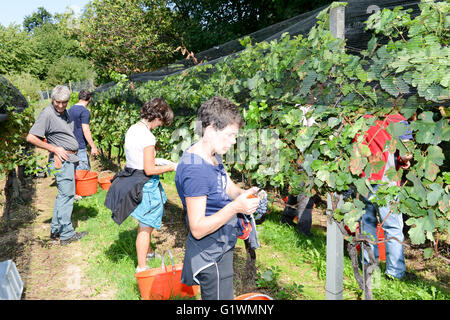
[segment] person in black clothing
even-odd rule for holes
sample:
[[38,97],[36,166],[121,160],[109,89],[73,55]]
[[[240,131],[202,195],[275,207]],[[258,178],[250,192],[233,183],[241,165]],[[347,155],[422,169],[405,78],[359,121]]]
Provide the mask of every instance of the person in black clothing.
[[[309,197],[303,194],[297,196],[293,195],[289,195],[281,218],[281,223],[286,223],[295,227],[297,231],[308,236],[312,236],[311,230],[312,220],[312,212],[314,207],[315,201],[314,197]],[[295,218],[297,218],[297,223],[295,223]]]

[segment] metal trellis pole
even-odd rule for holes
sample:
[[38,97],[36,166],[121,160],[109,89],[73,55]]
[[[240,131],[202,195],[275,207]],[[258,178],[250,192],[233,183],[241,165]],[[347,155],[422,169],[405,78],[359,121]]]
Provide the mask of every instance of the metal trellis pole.
[[[327,250],[326,265],[326,300],[343,300],[343,271],[344,241],[342,232],[339,229],[335,221],[329,218],[327,220]],[[345,8],[342,6],[334,8],[330,10],[330,30],[333,34],[335,38],[345,39]],[[333,199],[339,198],[339,200],[336,207],[339,208],[343,203],[343,196],[335,193],[333,198],[330,193],[327,196],[327,215],[333,216]]]

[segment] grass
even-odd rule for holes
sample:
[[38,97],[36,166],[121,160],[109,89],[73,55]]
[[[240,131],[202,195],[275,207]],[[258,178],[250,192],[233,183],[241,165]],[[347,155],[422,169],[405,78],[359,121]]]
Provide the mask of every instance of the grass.
[[[263,245],[257,252],[257,264],[260,269],[279,267],[281,275],[280,281],[287,285],[298,284],[302,285],[302,294],[297,298],[318,300],[325,298],[326,260],[326,233],[324,229],[320,228],[312,228],[313,237],[310,237],[297,233],[293,227],[279,223],[281,216],[281,211],[276,211],[270,214],[262,225],[258,226],[260,232],[259,237],[260,241]],[[344,292],[344,299],[354,299],[358,298],[357,290],[353,290],[357,285],[353,275],[350,259],[346,256],[344,264],[344,286],[346,289]]]
[[[275,208],[262,225],[257,226],[261,248],[256,251],[257,278],[256,282],[258,291],[266,293],[277,299],[308,299],[321,300],[325,299],[326,257],[326,229],[313,225],[313,237],[307,237],[297,233],[293,227],[280,224],[281,212]],[[74,205],[74,215],[78,215],[80,230],[87,230],[90,236],[82,239],[90,251],[88,273],[92,286],[98,289],[99,293],[105,290],[116,292],[116,299],[136,300],[141,298],[134,273],[137,262],[135,244],[137,232],[137,222],[131,218],[126,219],[120,227],[111,219],[111,213],[103,204],[107,192],[100,189],[94,196],[84,198]],[[385,266],[381,265],[379,277],[375,277],[373,296],[377,300],[450,300],[450,294],[437,283],[422,278],[412,281],[387,280],[383,275]],[[362,299],[362,293],[354,279],[350,258],[345,253],[344,262],[344,298],[349,300]],[[175,192],[172,175],[165,175],[161,181],[171,183],[165,189],[167,194]],[[241,261],[245,261],[245,249],[242,241],[238,240],[236,251]],[[182,262],[182,253],[175,256],[175,263]],[[161,260],[157,259],[151,266],[159,268]],[[175,214],[180,214],[180,208],[173,208],[173,202],[170,210],[177,210]],[[241,272],[235,267],[235,273]],[[177,241],[184,242],[184,238]]]
[[137,233],[137,223],[132,219],[128,219],[119,227],[111,218],[111,212],[103,205],[106,194],[107,193],[101,189],[93,196],[84,198],[74,205],[74,215],[83,214],[87,219],[80,226],[82,230],[88,231],[91,241],[85,240],[90,252],[88,274],[93,286],[102,290],[111,291],[116,291],[116,298],[130,300],[139,299],[140,295],[134,275],[135,269],[137,262],[135,246],[135,241]]
[[[79,223],[81,230],[89,232],[89,239],[84,240],[91,253],[89,260],[88,276],[91,280],[92,286],[108,291],[111,290],[116,291],[116,298],[122,300],[136,300],[141,298],[137,282],[134,275],[137,262],[135,243],[137,234],[137,221],[131,217],[127,219],[119,226],[111,219],[111,211],[104,206],[104,201],[106,196],[106,192],[99,188],[97,193],[92,196],[83,198],[74,205],[74,215],[77,215],[79,220],[84,220]],[[161,259],[155,259],[149,265],[154,268],[161,266]],[[164,262],[167,264],[171,263],[167,254]],[[175,263],[181,262],[180,259],[174,256]],[[152,246],[154,249],[154,242]]]
[[[313,237],[309,238],[296,232],[293,227],[280,224],[281,212],[277,211],[270,215],[261,226],[259,238],[264,245],[257,253],[257,264],[261,271],[279,266],[281,276],[280,281],[287,284],[295,282],[303,285],[301,299],[325,299],[326,259],[326,230],[316,227],[312,229]],[[384,277],[385,266],[381,263],[378,277],[374,276],[373,289],[373,295],[375,300],[448,300],[450,295],[436,283],[420,278],[414,281],[402,280],[389,280]],[[354,277],[350,258],[345,250],[344,263],[344,299],[362,299],[362,293]]]

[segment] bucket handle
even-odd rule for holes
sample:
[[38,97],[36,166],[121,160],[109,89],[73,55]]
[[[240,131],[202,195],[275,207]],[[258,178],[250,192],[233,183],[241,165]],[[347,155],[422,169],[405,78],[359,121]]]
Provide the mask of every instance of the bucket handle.
[[174,266],[175,266],[173,258],[173,256],[170,250],[164,251],[161,257],[162,262],[161,263],[161,267],[163,271],[167,271],[164,260],[166,253],[168,253],[171,260],[172,266],[172,275],[173,275],[171,279],[172,283],[172,287],[173,286],[175,275],[176,274]]
[[172,266],[173,267],[174,267],[174,263],[173,256],[170,250],[168,250],[164,252],[163,253],[161,257],[162,262],[161,263],[161,269],[165,270],[166,266],[165,265],[164,259],[167,252],[168,253],[171,260]]
[[104,170],[106,171],[101,171],[98,175],[99,178],[103,173],[111,172],[109,173],[115,173],[113,171],[109,170]]

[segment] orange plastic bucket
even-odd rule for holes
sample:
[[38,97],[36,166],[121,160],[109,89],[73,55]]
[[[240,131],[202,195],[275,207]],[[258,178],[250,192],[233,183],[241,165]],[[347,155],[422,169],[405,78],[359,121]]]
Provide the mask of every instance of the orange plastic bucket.
[[76,170],[75,175],[76,190],[76,194],[82,196],[89,196],[95,194],[97,191],[97,187],[98,173],[89,171],[87,170]]
[[253,292],[251,293],[249,293],[243,294],[234,298],[234,300],[274,300],[269,296],[261,293]]
[[[385,242],[383,242],[378,244],[379,256],[379,260],[382,261],[386,261],[385,244]],[[385,240],[385,234],[383,228],[382,228],[379,223],[377,226],[377,235],[378,241],[382,241]]]
[[112,175],[110,176],[98,178],[98,182],[100,186],[103,190],[107,190],[109,189],[111,185],[111,181],[114,176]]
[[193,297],[199,293],[199,285],[192,286],[188,286],[182,283],[181,282],[181,272],[183,267],[183,263],[175,265],[169,265],[162,270],[161,268],[152,268],[135,274],[141,295],[143,300],[164,300],[185,298],[189,297]]
[[[386,261],[386,257],[385,242],[383,242],[378,244],[379,260],[380,261]],[[380,224],[377,224],[377,241],[381,241],[385,240],[385,234],[383,229]],[[359,223],[357,227],[356,233],[359,233]],[[357,249],[357,251],[360,252],[360,247],[358,244]]]

